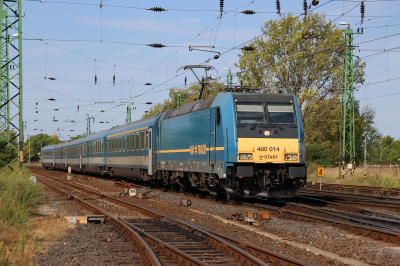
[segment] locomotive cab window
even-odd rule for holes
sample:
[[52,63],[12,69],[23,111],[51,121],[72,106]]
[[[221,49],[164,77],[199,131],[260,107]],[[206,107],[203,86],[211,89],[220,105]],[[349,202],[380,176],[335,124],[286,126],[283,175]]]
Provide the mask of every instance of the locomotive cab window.
[[244,124],[258,125],[272,124],[270,125],[279,124],[296,124],[295,114],[294,107],[293,103],[237,103],[236,106],[237,124]]
[[265,122],[264,112],[264,108],[262,103],[238,103],[236,104],[237,116],[237,124],[264,124]]
[[296,124],[296,122],[294,114],[294,108],[292,103],[269,103],[267,104],[268,120],[268,124]]

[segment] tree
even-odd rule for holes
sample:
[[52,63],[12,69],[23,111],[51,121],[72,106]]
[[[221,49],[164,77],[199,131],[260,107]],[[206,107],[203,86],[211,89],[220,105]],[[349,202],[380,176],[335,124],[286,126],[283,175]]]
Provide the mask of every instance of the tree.
[[81,134],[70,138],[68,141],[68,142],[74,140],[86,137],[86,134]]
[[[182,94],[182,105],[188,103],[192,102],[198,99],[201,89],[201,85],[197,83],[191,85],[187,88],[174,88],[170,89],[169,94],[169,98],[165,99],[163,103],[159,103],[150,108],[149,112],[143,115],[142,118],[149,117],[163,112],[169,109],[177,108],[177,100],[178,94]],[[225,85],[217,80],[212,80],[209,84],[205,86],[205,88],[203,92],[202,99],[207,99],[216,96],[220,92],[222,92],[222,87]]]
[[[303,123],[306,134],[307,142],[316,145],[310,146],[313,150],[317,147],[329,147],[329,152],[323,154],[331,158],[327,161],[338,161],[341,114],[341,101],[343,66],[344,30],[339,29],[334,23],[326,20],[324,15],[311,14],[304,19],[290,14],[278,20],[271,20],[265,23],[261,29],[264,34],[263,37],[255,39],[249,45],[256,49],[252,51],[243,51],[239,56],[239,62],[235,65],[241,69],[240,79],[244,85],[258,87],[260,92],[276,93],[280,92],[295,95],[302,110]],[[354,84],[363,84],[365,63],[357,59],[354,64]],[[361,145],[362,140],[358,139],[358,135],[362,134],[366,125],[360,122],[356,142]],[[362,121],[364,113],[358,108],[358,116]],[[330,157],[335,153],[334,158]]]
[[26,158],[26,160],[29,160],[29,139],[30,137],[30,161],[39,161],[41,157],[40,157],[39,153],[41,152],[41,146],[44,147],[44,146],[56,144],[64,142],[60,140],[56,134],[50,136],[46,134],[38,134],[36,135],[30,136],[25,142],[24,145],[24,158]]
[[6,138],[6,134],[5,131],[1,131],[0,134],[0,169],[1,169],[12,161],[17,158],[18,154],[18,139],[17,134],[13,129],[10,133],[10,139],[12,140],[11,142],[13,146],[9,145],[4,138]]
[[[244,85],[259,87],[260,91],[274,93],[281,92],[295,94],[301,107],[307,139],[321,144],[329,140],[330,134],[326,138],[324,132],[328,130],[338,131],[338,127],[334,125],[340,125],[340,97],[342,84],[344,36],[343,31],[330,21],[326,21],[324,15],[311,14],[305,18],[295,17],[290,14],[279,19],[266,22],[262,28],[265,37],[257,38],[248,45],[254,47],[255,51],[244,51],[239,56],[239,62],[235,65],[240,68],[242,72],[240,79]],[[365,64],[356,59],[354,70],[355,84],[362,84],[364,80],[364,70]]]

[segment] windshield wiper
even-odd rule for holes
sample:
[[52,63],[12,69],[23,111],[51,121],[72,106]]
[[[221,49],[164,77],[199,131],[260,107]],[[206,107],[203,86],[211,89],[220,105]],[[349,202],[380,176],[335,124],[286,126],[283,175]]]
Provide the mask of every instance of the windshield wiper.
[[274,122],[277,127],[282,131],[284,131],[284,129],[273,119],[269,116],[269,119]]
[[250,130],[254,130],[258,123],[264,116],[264,114],[262,114],[251,127]]

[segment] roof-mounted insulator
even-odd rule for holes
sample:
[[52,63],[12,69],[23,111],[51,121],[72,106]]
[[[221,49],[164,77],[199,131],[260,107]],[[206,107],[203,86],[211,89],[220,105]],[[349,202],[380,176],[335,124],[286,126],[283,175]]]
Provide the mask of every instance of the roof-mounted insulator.
[[258,13],[258,12],[251,10],[247,10],[243,11],[239,11],[237,12],[242,13],[248,15],[252,15],[256,13]]
[[147,8],[147,10],[152,10],[150,11],[159,12],[166,11],[168,10],[160,7],[155,7],[153,8]]
[[319,0],[313,0],[312,3],[313,6],[317,6],[319,4]]
[[365,11],[364,0],[363,2],[362,0],[360,9],[361,13],[361,24],[363,22]]
[[224,0],[220,0],[220,16],[222,17],[223,10],[224,4]]
[[303,5],[304,15],[306,18],[307,14],[307,9],[308,9],[307,5],[307,1],[305,0],[304,0]]
[[152,44],[145,44],[148,46],[155,48],[159,48],[166,47],[166,45],[163,45],[159,43],[154,43]]
[[95,86],[97,83],[97,75],[95,75]]
[[254,47],[250,46],[245,46],[242,48],[240,48],[244,51],[253,51],[256,49]]
[[113,76],[113,84],[115,84],[115,73]]
[[280,1],[278,0],[276,0],[276,4],[277,12],[278,15],[281,15],[280,10]]

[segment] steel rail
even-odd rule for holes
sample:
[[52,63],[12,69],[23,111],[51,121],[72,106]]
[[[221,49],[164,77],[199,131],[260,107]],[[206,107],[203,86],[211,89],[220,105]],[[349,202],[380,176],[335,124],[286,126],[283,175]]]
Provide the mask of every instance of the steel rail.
[[[339,201],[333,202],[317,198],[309,197],[301,195],[295,195],[295,198],[300,199],[313,200],[311,201],[322,203],[324,207],[335,209],[335,210],[348,212],[370,216],[396,220],[400,220],[400,216],[398,215],[391,214],[363,208],[357,206],[365,206],[375,208],[384,209],[385,205],[383,204],[378,204],[362,202],[357,202]],[[389,206],[389,210],[391,210],[390,208]]]
[[283,218],[287,218],[295,220],[313,221],[317,221],[329,224],[335,226],[337,226],[342,229],[358,235],[363,235],[368,236],[376,240],[382,240],[386,242],[391,243],[400,244],[400,235],[389,231],[376,228],[369,226],[365,226],[339,220],[336,220],[309,214],[296,211],[287,210],[279,207],[272,206],[261,204],[254,204],[242,203],[243,206],[248,206],[260,210],[267,210],[279,217]]
[[387,202],[387,201],[395,203],[400,203],[400,198],[392,197],[379,196],[363,194],[359,194],[340,192],[322,190],[306,189],[300,189],[302,190],[297,190],[297,194],[303,195],[314,196],[328,197],[337,198],[339,197],[342,200],[360,200],[379,201],[383,201]]
[[[334,191],[339,192],[356,193],[370,195],[374,195],[378,194],[379,195],[392,197],[396,197],[400,195],[400,189],[398,188],[376,187],[372,186],[352,185],[347,185],[327,183],[321,183],[321,189],[324,191]],[[307,182],[307,188],[310,189],[319,189],[320,185],[318,183],[312,184],[311,182]]]
[[239,240],[234,238],[214,231],[201,227],[202,229],[211,233],[218,236],[226,241],[231,243],[247,251],[253,255],[257,257],[259,257],[265,260],[269,260],[273,262],[279,262],[280,265],[286,265],[290,266],[299,265],[306,265],[311,266],[313,265],[303,262],[294,259],[265,249],[261,247],[259,247],[249,243],[243,242]]
[[[195,225],[164,215],[143,207],[99,192],[94,191],[90,189],[74,184],[59,179],[48,175],[32,171],[32,172],[52,179],[77,189],[82,190],[88,193],[110,201],[116,204],[133,209],[155,219],[169,219],[179,224],[184,227],[186,227],[190,230],[202,230]],[[218,248],[222,248],[228,252],[232,254],[236,254],[241,260],[246,259],[249,264],[254,265],[265,265],[265,263],[259,260],[255,257],[242,249],[237,247],[220,237],[214,233],[208,233],[212,240],[210,242],[214,244]],[[282,265],[300,265],[304,266],[309,264],[289,258],[290,260],[288,261],[286,256],[280,255],[268,250],[264,249],[258,249],[258,253],[261,258],[274,258],[279,257],[278,262]],[[250,247],[248,243],[244,242],[240,242],[238,247]],[[246,264],[245,262],[242,264]]]
[[42,183],[57,193],[61,194],[67,197],[67,199],[75,201],[79,204],[93,213],[97,214],[104,215],[105,219],[104,220],[126,236],[135,246],[137,251],[141,254],[144,261],[145,265],[162,266],[153,251],[141,236],[122,221],[115,218],[106,212],[83,200],[66,192],[47,182],[40,178],[36,177],[38,181]]

